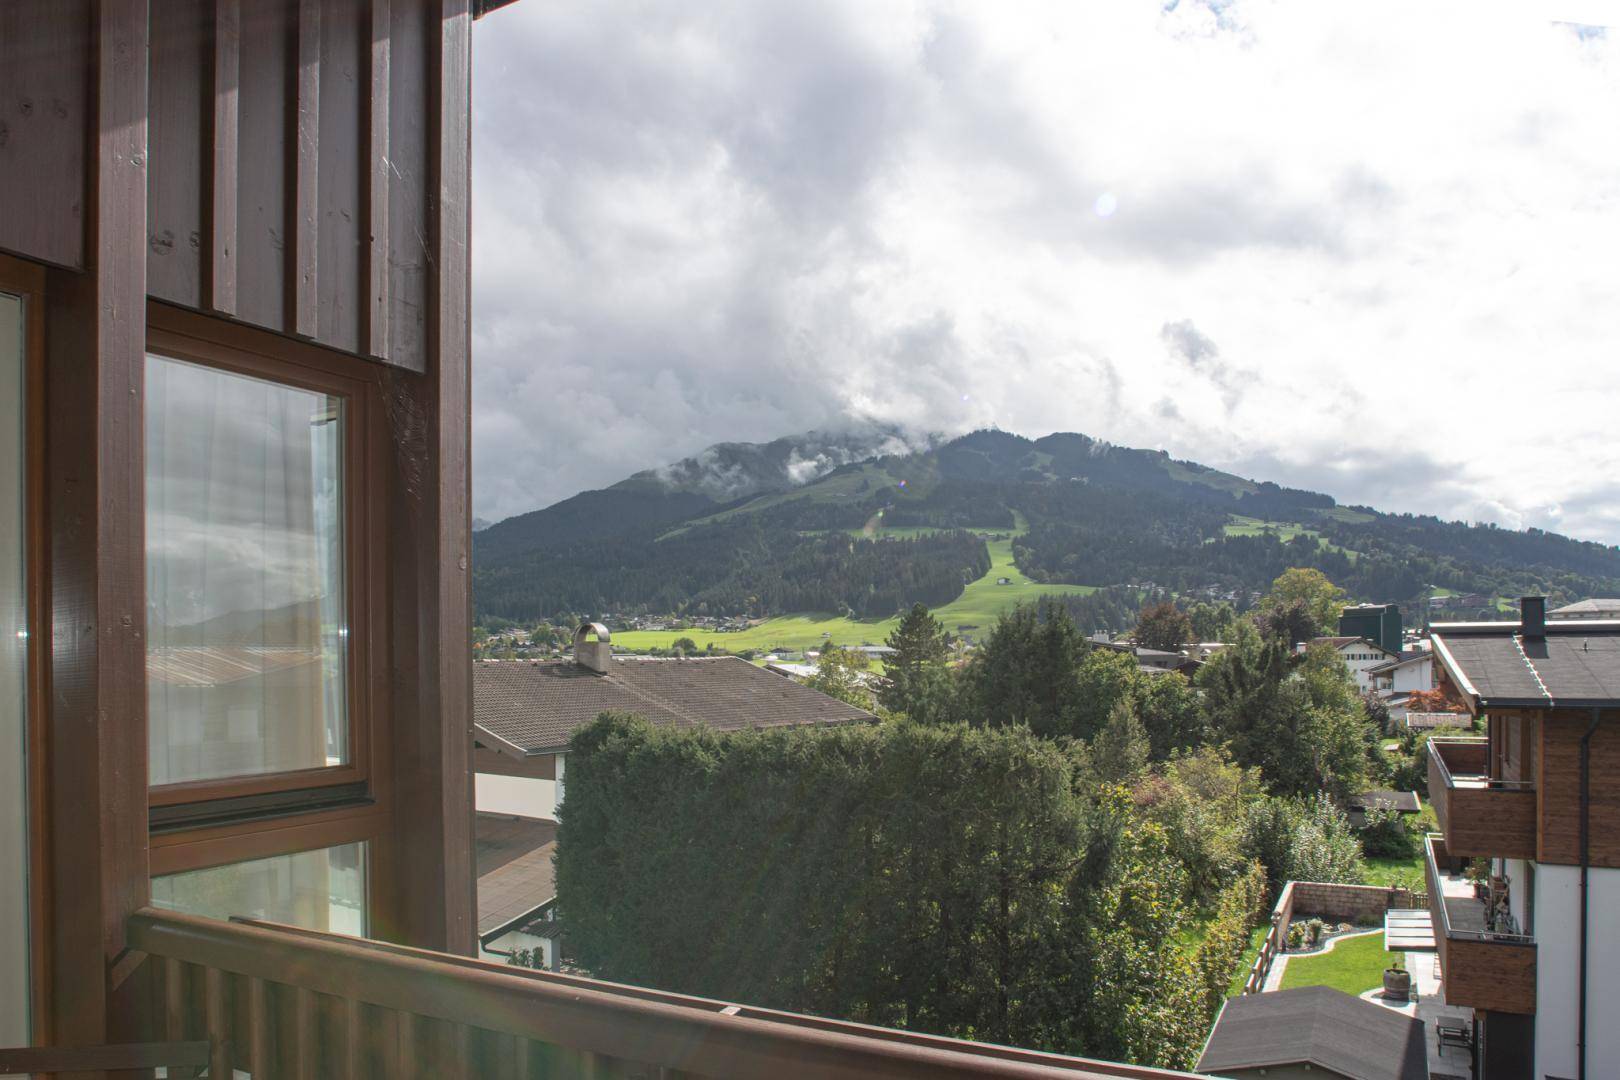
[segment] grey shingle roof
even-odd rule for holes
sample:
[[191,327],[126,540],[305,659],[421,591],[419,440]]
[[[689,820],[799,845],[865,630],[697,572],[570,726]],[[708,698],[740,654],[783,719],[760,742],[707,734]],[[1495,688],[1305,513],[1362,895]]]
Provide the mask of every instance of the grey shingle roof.
[[1328,987],[1309,987],[1230,998],[1224,1005],[1196,1068],[1203,1073],[1308,1063],[1356,1080],[1426,1080],[1428,1075],[1423,1022]]
[[521,922],[536,910],[555,898],[555,875],[553,861],[557,828],[555,823],[485,814],[475,816],[475,844],[479,937],[484,940]]
[[1620,707],[1620,622],[1547,622],[1545,640],[1523,639],[1517,623],[1483,623],[1443,625],[1435,627],[1436,655],[1466,693],[1473,694],[1479,707]]
[[1549,617],[1556,616],[1594,618],[1620,618],[1620,599],[1608,598],[1595,598],[1579,601],[1547,612]]
[[721,730],[875,721],[876,716],[737,658],[655,658],[615,657],[610,674],[598,674],[567,660],[551,662],[495,661],[474,664],[474,719],[480,729],[531,754],[561,750],[574,732],[590,724],[603,711],[636,713],[656,725],[686,727],[702,725]]

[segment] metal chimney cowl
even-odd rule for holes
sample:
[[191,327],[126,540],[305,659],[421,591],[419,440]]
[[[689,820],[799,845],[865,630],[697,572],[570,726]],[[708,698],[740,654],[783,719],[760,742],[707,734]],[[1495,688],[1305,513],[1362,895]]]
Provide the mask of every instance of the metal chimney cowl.
[[[602,623],[584,622],[577,629],[574,637],[573,654],[576,664],[599,674],[607,674],[612,660],[611,633]],[[596,640],[588,640],[593,633]]]

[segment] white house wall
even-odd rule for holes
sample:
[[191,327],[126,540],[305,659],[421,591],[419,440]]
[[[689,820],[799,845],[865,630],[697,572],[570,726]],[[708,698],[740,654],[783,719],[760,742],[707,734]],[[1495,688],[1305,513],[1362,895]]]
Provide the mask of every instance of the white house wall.
[[[1535,868],[1534,933],[1537,943],[1536,1077],[1577,1077],[1576,1056],[1580,912],[1579,867],[1541,864]],[[1587,1061],[1589,1077],[1620,1075],[1620,975],[1620,869],[1594,869],[1590,871],[1588,971]]]
[[557,754],[555,761],[555,781],[482,773],[475,773],[475,806],[477,811],[546,820],[556,820],[558,806],[562,800],[565,768],[565,755]]

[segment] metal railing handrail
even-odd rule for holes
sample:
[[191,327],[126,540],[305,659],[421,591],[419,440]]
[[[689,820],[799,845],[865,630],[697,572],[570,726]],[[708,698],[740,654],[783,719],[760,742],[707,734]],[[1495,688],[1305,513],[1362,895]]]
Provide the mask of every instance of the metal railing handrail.
[[1487,788],[1514,791],[1534,791],[1536,787],[1534,781],[1501,779],[1489,777],[1488,772],[1476,774],[1454,774],[1441,751],[1445,745],[1477,745],[1489,741],[1483,738],[1448,737],[1428,739],[1427,752],[1431,759],[1438,767],[1447,789],[1456,789],[1458,779],[1476,780],[1483,781]]
[[1503,933],[1494,931],[1479,931],[1455,929],[1451,926],[1449,909],[1446,904],[1447,898],[1441,885],[1442,877],[1434,851],[1434,840],[1443,838],[1442,834],[1430,833],[1424,839],[1425,856],[1432,885],[1430,889],[1430,912],[1438,911],[1440,923],[1435,929],[1449,939],[1516,945],[1534,946],[1536,942],[1533,935]]

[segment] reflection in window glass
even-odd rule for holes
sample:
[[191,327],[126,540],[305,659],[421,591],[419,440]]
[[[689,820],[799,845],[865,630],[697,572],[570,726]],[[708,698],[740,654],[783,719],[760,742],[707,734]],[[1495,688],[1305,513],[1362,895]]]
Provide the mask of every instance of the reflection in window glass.
[[0,292],[0,1045],[27,1045],[32,1042],[29,1024],[28,873],[28,833],[26,772],[27,651],[24,544],[25,488],[23,304],[21,298]]
[[158,907],[212,918],[251,917],[310,929],[365,936],[366,844],[356,843],[249,861],[152,879],[153,904]]
[[150,783],[157,784],[307,769],[347,762],[346,672],[347,640],[343,553],[342,401],[338,397],[151,355],[146,364],[146,546]]

